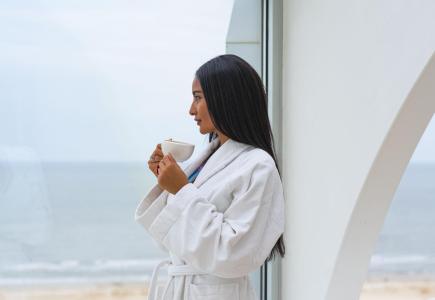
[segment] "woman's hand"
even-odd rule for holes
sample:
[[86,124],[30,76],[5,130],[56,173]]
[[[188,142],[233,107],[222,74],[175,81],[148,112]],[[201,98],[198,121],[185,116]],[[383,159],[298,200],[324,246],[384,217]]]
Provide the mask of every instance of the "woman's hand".
[[179,166],[171,154],[167,154],[159,163],[158,168],[158,183],[161,188],[166,190],[172,194],[176,194],[182,187],[189,183],[186,175],[182,169]]
[[159,164],[163,157],[164,156],[161,148],[161,144],[158,144],[155,149],[150,158],[148,162],[148,166],[155,176],[158,177],[158,172]]

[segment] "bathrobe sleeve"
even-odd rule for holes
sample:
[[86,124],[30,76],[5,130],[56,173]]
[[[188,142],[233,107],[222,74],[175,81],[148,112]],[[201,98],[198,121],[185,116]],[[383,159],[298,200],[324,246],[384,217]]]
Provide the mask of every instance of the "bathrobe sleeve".
[[[161,189],[157,183],[151,190],[145,198],[140,204],[135,213],[136,220],[139,221],[146,228],[150,227],[150,222],[155,218],[166,205],[168,192]],[[153,239],[157,246],[163,251],[167,252],[168,250],[159,240]],[[138,215],[140,215],[140,219],[137,218]]]
[[[155,240],[161,243],[168,249],[191,266],[197,269],[217,276],[230,278],[244,276],[256,270],[262,265],[284,229],[284,201],[281,181],[273,161],[265,161],[253,163],[231,178],[231,182],[223,184],[232,198],[231,205],[223,212],[219,212],[214,204],[209,202],[193,184],[188,184],[175,194],[173,201],[164,205],[154,218],[141,222]],[[157,206],[164,203],[152,203]]]

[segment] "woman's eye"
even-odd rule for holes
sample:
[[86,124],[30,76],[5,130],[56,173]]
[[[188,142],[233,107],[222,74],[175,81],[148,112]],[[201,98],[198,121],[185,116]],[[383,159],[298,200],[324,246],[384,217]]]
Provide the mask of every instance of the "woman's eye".
[[200,96],[195,96],[194,98],[195,100],[199,100],[200,98]]

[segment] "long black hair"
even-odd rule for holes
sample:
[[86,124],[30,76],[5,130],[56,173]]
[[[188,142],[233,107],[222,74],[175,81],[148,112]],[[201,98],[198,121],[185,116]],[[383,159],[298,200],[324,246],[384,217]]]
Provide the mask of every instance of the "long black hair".
[[[204,64],[197,70],[195,76],[198,80],[202,88],[212,122],[215,128],[231,139],[246,144],[262,149],[268,153],[273,158],[280,177],[281,175],[277,161],[273,135],[268,115],[267,95],[261,79],[252,66],[244,60],[236,55],[227,54],[215,57]],[[283,258],[285,254],[285,247],[282,234],[272,249],[272,250],[266,261],[272,260],[277,253]],[[217,133],[214,132],[209,134],[209,143],[216,137]]]

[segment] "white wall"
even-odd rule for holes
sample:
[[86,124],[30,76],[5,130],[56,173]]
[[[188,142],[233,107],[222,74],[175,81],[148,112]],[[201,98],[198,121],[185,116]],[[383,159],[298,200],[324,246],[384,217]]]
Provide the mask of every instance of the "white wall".
[[284,2],[283,81],[283,163],[287,211],[286,235],[287,255],[283,262],[283,300],[341,300],[358,299],[360,287],[364,280],[372,250],[394,192],[414,148],[435,110],[435,89],[431,86],[435,79],[435,58],[415,87],[416,81],[435,50],[435,1],[420,1],[290,0]]

